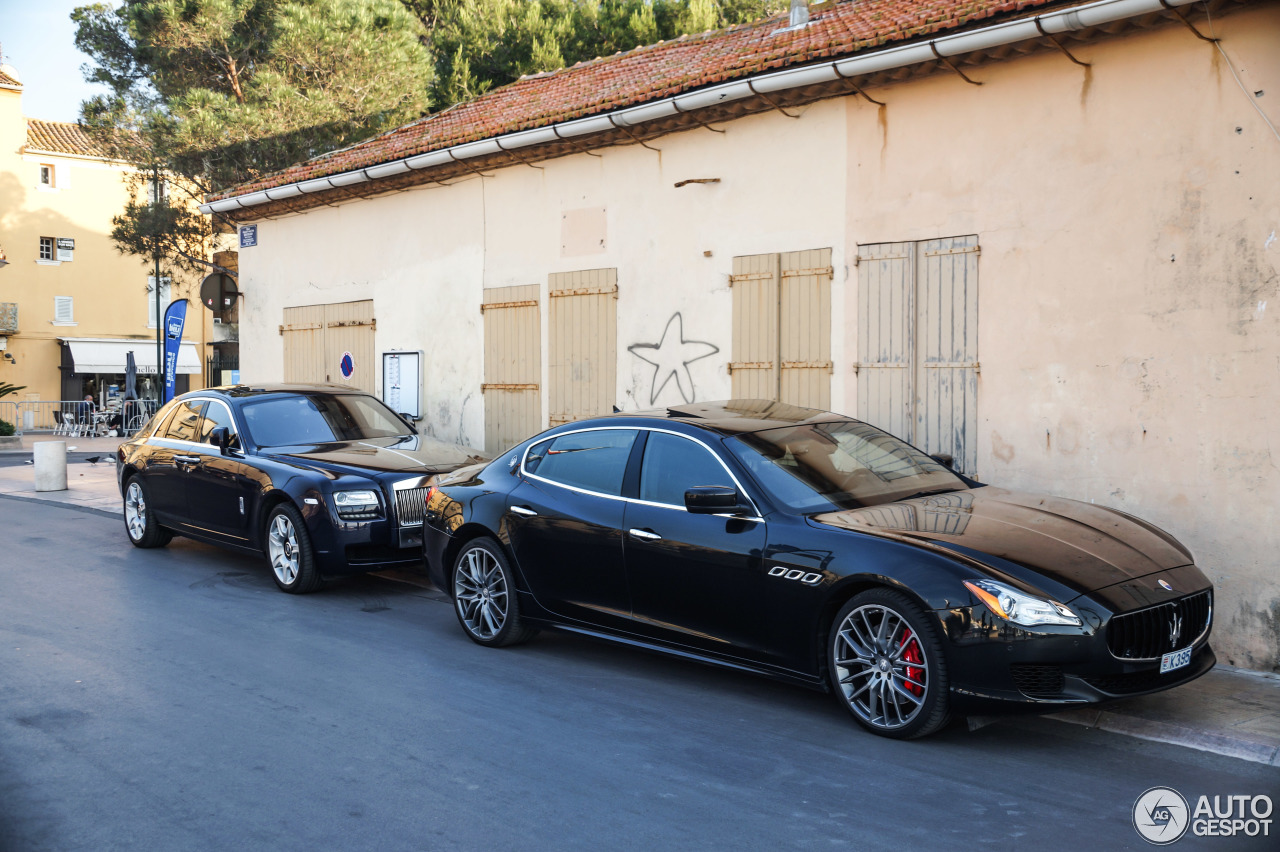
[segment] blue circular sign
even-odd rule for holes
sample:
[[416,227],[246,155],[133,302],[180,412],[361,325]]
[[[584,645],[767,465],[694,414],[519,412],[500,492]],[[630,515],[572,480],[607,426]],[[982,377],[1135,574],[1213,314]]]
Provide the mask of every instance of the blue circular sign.
[[340,362],[340,371],[344,380],[350,380],[354,372],[354,360],[351,352],[344,352]]

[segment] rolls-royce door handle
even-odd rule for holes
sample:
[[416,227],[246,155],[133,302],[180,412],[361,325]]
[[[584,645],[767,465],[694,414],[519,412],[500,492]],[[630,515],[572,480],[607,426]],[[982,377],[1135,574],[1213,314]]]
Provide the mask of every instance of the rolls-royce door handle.
[[200,463],[200,456],[194,455],[174,454],[175,461],[180,464],[189,464],[194,465]]
[[519,515],[530,517],[537,516],[537,512],[524,506],[511,506],[510,511]]
[[629,535],[635,538],[647,541],[662,540],[660,535],[649,530],[632,528],[628,531]]

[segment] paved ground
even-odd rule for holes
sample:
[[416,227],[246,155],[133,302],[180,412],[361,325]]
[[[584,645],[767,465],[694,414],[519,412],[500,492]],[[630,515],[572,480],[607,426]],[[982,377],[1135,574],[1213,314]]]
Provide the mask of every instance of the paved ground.
[[[376,577],[358,577],[302,598],[277,592],[263,563],[179,538],[165,550],[139,551],[128,544],[116,518],[5,499],[6,540],[0,580],[0,850],[78,850],[373,849],[769,849],[799,847],[905,850],[941,847],[1054,850],[1148,848],[1131,825],[1133,802],[1149,787],[1167,784],[1187,797],[1266,794],[1280,800],[1280,770],[1257,763],[1042,719],[1009,719],[971,731],[961,723],[925,741],[898,744],[863,733],[827,695],[569,636],[545,634],[524,647],[483,649],[464,639],[448,605],[433,591]],[[1175,849],[1274,849],[1273,839],[1183,837]]]
[[[1280,677],[1219,666],[1212,673],[1184,687],[1157,695],[1114,702],[1102,708],[1076,710],[1053,715],[1052,719],[1077,725],[1182,746],[1280,767]],[[30,457],[29,440],[25,451],[0,453],[0,497],[12,497],[84,509],[119,518],[122,506],[116,484],[113,454],[120,439],[71,439],[78,453],[107,456],[97,464],[73,460],[68,463],[68,490],[64,492],[34,492],[32,466],[20,463]],[[972,720],[975,728],[986,723],[987,719]]]

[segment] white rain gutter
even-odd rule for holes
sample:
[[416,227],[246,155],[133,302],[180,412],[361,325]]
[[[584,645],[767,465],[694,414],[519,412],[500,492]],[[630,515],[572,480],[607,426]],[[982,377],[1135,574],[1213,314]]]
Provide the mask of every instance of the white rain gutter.
[[980,50],[986,50],[1051,34],[1076,31],[1192,3],[1198,0],[1100,0],[1096,2],[922,42],[816,64],[749,77],[612,112],[476,141],[339,174],[291,184],[199,205],[201,213],[227,212],[455,162],[461,159],[485,156],[639,124],[748,97],[885,71]]

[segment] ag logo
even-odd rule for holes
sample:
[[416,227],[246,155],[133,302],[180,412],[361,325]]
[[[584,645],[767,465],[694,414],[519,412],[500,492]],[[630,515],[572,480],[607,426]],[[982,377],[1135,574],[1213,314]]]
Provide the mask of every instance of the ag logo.
[[1166,845],[1174,843],[1184,835],[1189,825],[1189,813],[1186,800],[1175,790],[1165,787],[1154,787],[1143,793],[1134,804],[1132,819],[1135,828],[1143,839],[1155,845]]
[[788,569],[782,566],[774,566],[767,571],[769,576],[798,581],[806,585],[815,585],[821,581],[822,575],[818,573],[807,573],[798,569]]

